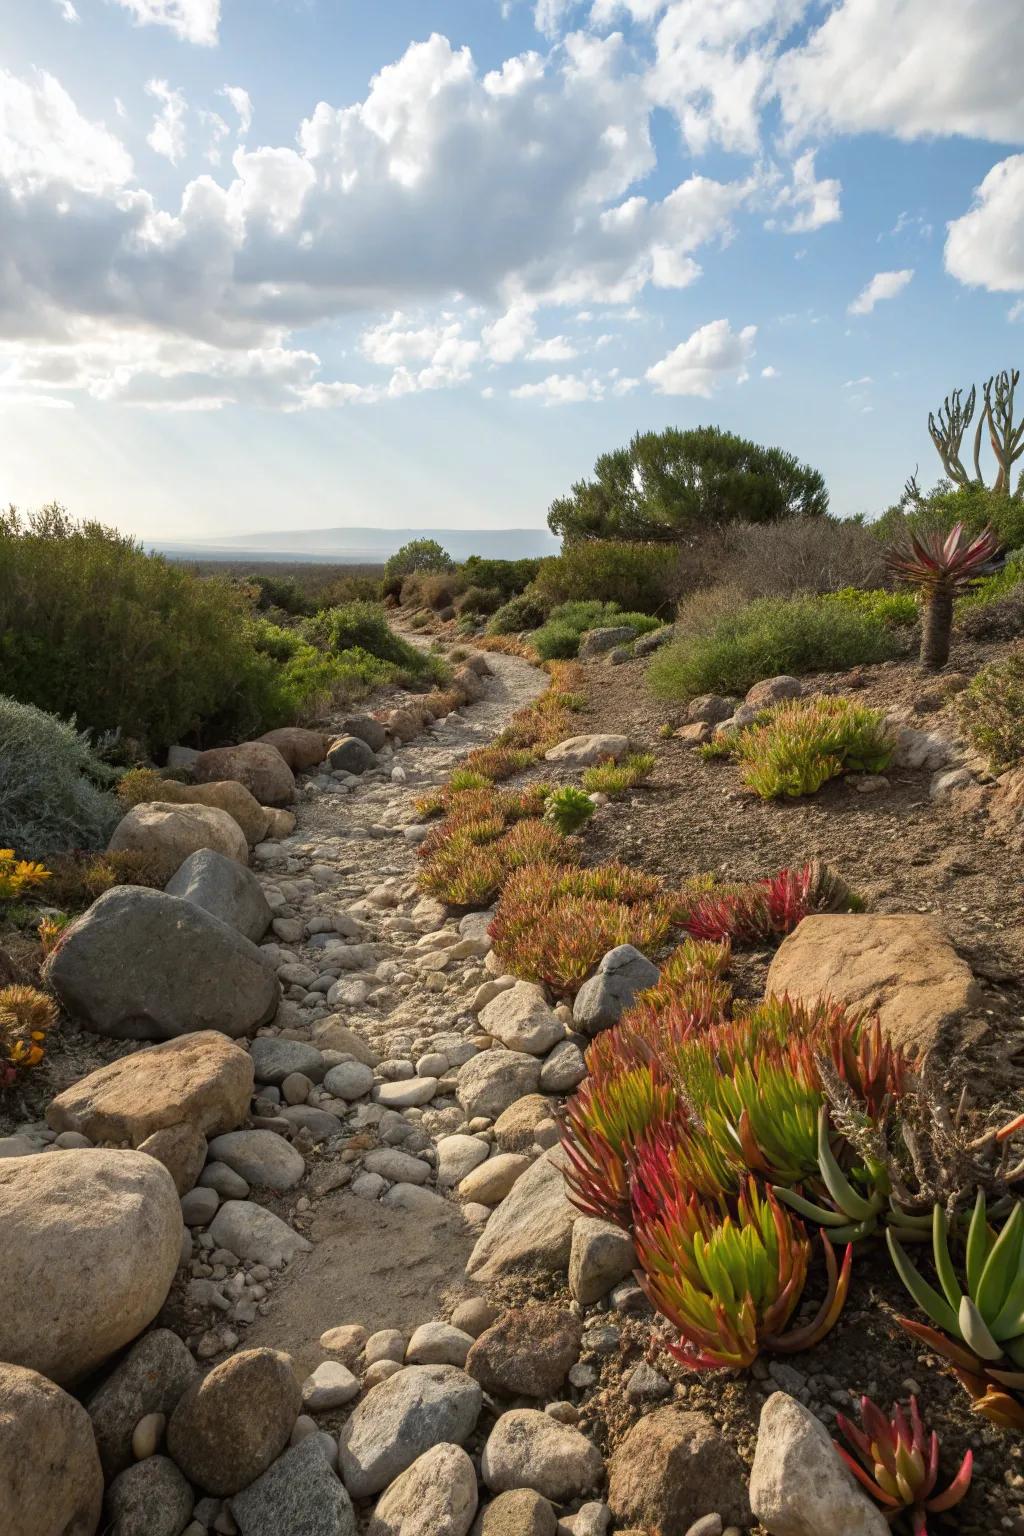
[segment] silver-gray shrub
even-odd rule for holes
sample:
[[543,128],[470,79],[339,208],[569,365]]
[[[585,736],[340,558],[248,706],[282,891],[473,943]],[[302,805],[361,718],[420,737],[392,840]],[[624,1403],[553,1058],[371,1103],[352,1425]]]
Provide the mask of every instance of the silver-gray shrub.
[[103,848],[120,814],[115,796],[99,788],[95,780],[105,778],[105,769],[90,749],[87,735],[58,717],[0,695],[0,846],[13,848],[20,856],[34,858],[75,849]]

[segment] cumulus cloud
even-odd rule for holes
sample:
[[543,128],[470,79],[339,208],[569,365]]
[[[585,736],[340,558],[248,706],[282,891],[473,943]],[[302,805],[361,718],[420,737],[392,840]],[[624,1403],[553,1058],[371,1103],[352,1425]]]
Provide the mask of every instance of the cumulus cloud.
[[76,23],[80,22],[80,16],[72,0],[55,0],[63,20],[70,23]]
[[509,391],[512,397],[527,400],[536,399],[549,406],[598,401],[604,398],[604,385],[599,379],[577,375],[555,373],[536,383],[522,385]]
[[709,398],[721,384],[745,382],[749,375],[748,366],[753,356],[757,327],[749,324],[736,333],[726,318],[707,323],[694,331],[688,339],[647,370],[646,377],[657,392],[666,395],[689,395]]
[[873,311],[877,303],[894,298],[905,289],[915,275],[913,269],[904,269],[896,271],[877,272],[848,306],[848,312],[852,315],[867,315]]
[[539,342],[530,349],[528,355],[529,361],[538,361],[553,362],[571,360],[577,356],[577,349],[570,339],[563,335],[556,335]]
[[146,93],[161,104],[146,140],[153,151],[175,164],[182,158],[186,147],[185,119],[187,112],[187,102],[181,89],[171,88],[166,80],[152,79],[146,85]]
[[220,0],[113,0],[131,14],[138,25],[157,25],[167,27],[183,40],[200,45],[212,46],[217,43],[220,15]]
[[1016,155],[997,162],[975,190],[973,204],[967,213],[949,223],[945,248],[945,264],[948,271],[961,282],[999,292],[1024,291],[1024,155]]
[[809,233],[841,219],[841,183],[835,178],[818,179],[816,175],[814,151],[806,151],[793,162],[791,183],[778,193],[775,200],[777,208],[790,209],[789,217],[781,224],[786,233]]
[[56,184],[99,198],[108,197],[128,181],[132,173],[132,159],[118,138],[101,124],[84,119],[64,87],[50,74],[38,71],[33,78],[25,81],[0,68],[0,188],[5,187],[20,200]]
[[226,98],[238,116],[239,122],[239,135],[244,138],[248,133],[252,122],[253,110],[251,98],[247,90],[240,86],[224,85],[219,93]]

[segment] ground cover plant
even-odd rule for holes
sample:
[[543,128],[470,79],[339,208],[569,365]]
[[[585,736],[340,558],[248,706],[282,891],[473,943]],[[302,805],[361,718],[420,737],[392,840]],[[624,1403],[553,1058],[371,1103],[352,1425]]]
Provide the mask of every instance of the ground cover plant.
[[891,762],[894,746],[892,734],[882,713],[842,697],[818,696],[787,701],[774,706],[725,744],[741,766],[742,782],[762,799],[791,798],[816,793],[825,782],[851,772],[875,774],[883,772]]
[[585,769],[581,777],[582,787],[589,793],[603,793],[614,799],[620,797],[648,777],[655,764],[655,756],[651,753],[634,753],[617,763],[610,759]]
[[0,988],[0,1089],[11,1087],[21,1074],[38,1065],[45,1055],[46,1034],[57,1021],[58,1009],[54,1000],[31,986],[12,984]]
[[116,801],[106,787],[113,775],[91,749],[87,737],[65,722],[33,706],[0,696],[0,845],[11,848],[20,857],[33,859],[74,848],[103,847],[120,815]]
[[421,888],[454,906],[486,906],[498,893],[512,871],[536,864],[549,868],[580,861],[580,845],[543,819],[548,787],[539,784],[522,793],[496,790],[489,784],[481,788],[469,787],[448,796],[444,818],[417,849],[422,866],[418,877]]
[[961,723],[973,745],[986,754],[994,771],[1001,771],[1024,760],[1024,647],[1015,650],[1002,662],[993,663],[981,669],[957,701],[957,709]]

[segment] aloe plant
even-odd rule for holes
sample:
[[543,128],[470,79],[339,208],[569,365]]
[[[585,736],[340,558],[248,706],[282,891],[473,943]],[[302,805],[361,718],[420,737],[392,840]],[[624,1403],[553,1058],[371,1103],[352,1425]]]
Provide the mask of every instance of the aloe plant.
[[913,1235],[930,1225],[930,1218],[916,1216],[903,1211],[893,1199],[887,1170],[883,1163],[864,1158],[855,1183],[843,1169],[831,1145],[827,1108],[823,1104],[818,1115],[817,1140],[817,1173],[822,1189],[822,1200],[815,1200],[789,1187],[773,1185],[774,1193],[782,1202],[826,1230],[833,1241],[854,1242],[876,1235],[889,1225]]
[[892,575],[920,590],[924,603],[920,663],[927,670],[940,670],[949,658],[954,599],[981,577],[990,573],[999,548],[999,539],[991,528],[986,528],[973,539],[968,539],[962,524],[958,522],[947,535],[934,531],[909,534],[906,539],[893,545],[887,553],[887,563]]
[[902,1513],[911,1514],[914,1536],[927,1536],[926,1514],[946,1512],[961,1502],[970,1486],[973,1468],[973,1453],[968,1450],[955,1477],[941,1493],[935,1493],[939,1467],[939,1442],[936,1432],[927,1433],[922,1422],[915,1397],[909,1399],[909,1420],[897,1403],[889,1420],[868,1396],[860,1398],[861,1428],[841,1413],[836,1416],[837,1426],[856,1454],[852,1455],[837,1441],[832,1441],[841,1459],[884,1512],[890,1522]]

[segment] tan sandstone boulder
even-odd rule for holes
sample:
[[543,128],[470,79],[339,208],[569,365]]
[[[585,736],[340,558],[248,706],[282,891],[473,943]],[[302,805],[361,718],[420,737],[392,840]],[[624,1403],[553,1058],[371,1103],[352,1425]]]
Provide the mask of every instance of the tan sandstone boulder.
[[276,729],[263,734],[258,740],[277,748],[293,773],[307,770],[324,761],[328,739],[320,732],[293,726]]
[[232,746],[212,749],[199,754],[192,766],[192,772],[197,782],[206,783],[221,780],[234,780],[244,785],[263,806],[282,806],[291,804],[295,797],[295,786],[293,773],[279,750],[265,741],[255,741]]
[[143,1332],[163,1305],[180,1257],[182,1226],[179,1198],[170,1174],[157,1160],[133,1150],[79,1149],[0,1160],[0,1360],[32,1369],[63,1385],[75,1383]]
[[77,1131],[96,1141],[129,1142],[136,1147],[152,1134],[187,1121],[208,1137],[233,1130],[245,1119],[254,1083],[254,1066],[249,1052],[218,1031],[202,1031],[168,1041],[120,1058],[77,1082],[53,1099],[46,1112],[47,1123],[56,1131]]
[[780,947],[772,961],[765,992],[807,1000],[826,994],[849,1006],[876,1011],[890,1038],[910,1050],[922,1053],[934,1047],[944,1031],[980,1003],[980,993],[969,967],[957,954],[936,918],[923,915],[829,914],[806,917]]
[[162,780],[157,787],[158,799],[170,803],[208,805],[225,812],[237,822],[250,846],[264,839],[268,833],[271,817],[285,812],[275,812],[261,804],[242,784],[230,779],[201,784],[182,784],[175,781]]
[[93,1536],[99,1524],[103,1493],[103,1478],[91,1421],[82,1405],[52,1382],[32,1369],[0,1363],[0,1527],[6,1536]]
[[166,884],[189,855],[201,849],[212,849],[243,864],[248,863],[248,844],[237,822],[224,811],[211,807],[160,802],[144,802],[133,807],[115,828],[108,846],[110,851],[132,851],[144,854],[162,883]]

